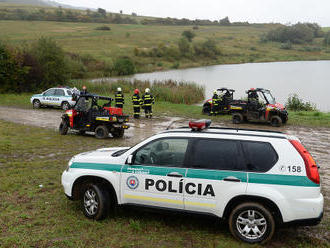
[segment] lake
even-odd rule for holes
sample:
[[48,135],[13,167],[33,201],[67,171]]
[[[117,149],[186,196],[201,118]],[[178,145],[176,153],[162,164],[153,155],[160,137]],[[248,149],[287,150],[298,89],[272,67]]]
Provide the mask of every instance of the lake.
[[234,98],[238,99],[245,96],[245,91],[250,88],[265,88],[270,90],[277,101],[284,104],[287,100],[288,96],[295,93],[302,99],[316,104],[317,108],[323,111],[330,111],[330,61],[299,61],[295,62],[282,62],[260,63],[254,63],[227,65],[219,65],[185,69],[148,73],[136,74],[129,78],[143,80],[161,80],[170,79],[178,81],[196,82],[198,84],[205,86],[206,98],[210,98],[214,89],[224,87],[232,88],[236,90],[234,94]]

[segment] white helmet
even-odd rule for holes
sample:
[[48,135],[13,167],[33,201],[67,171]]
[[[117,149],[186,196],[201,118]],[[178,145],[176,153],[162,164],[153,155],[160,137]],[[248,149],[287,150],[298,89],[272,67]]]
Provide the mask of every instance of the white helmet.
[[149,93],[150,91],[149,87],[148,89],[147,87],[145,90],[146,93]]
[[119,86],[117,89],[118,92],[121,92],[122,90]]
[[215,91],[213,92],[214,94],[218,94],[217,90],[213,90]]

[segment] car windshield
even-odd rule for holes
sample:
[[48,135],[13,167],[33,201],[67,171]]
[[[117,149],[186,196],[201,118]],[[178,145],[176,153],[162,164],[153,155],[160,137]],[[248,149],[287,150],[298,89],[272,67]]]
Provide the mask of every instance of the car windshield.
[[270,92],[271,91],[263,91],[263,93],[269,104],[275,104],[275,102],[276,104],[275,99]]

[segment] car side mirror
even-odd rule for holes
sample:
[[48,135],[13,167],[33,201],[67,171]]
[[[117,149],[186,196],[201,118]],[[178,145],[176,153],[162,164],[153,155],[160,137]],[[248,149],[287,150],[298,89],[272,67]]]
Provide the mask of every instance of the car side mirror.
[[126,162],[126,164],[132,165],[133,163],[133,156],[134,155],[130,154],[127,159]]

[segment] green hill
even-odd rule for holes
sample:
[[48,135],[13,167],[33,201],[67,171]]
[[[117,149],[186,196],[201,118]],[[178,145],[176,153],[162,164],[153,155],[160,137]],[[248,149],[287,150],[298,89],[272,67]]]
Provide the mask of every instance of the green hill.
[[57,5],[52,5],[51,2],[47,1],[39,0],[0,0],[0,3],[17,4],[31,5],[38,6],[55,6]]

